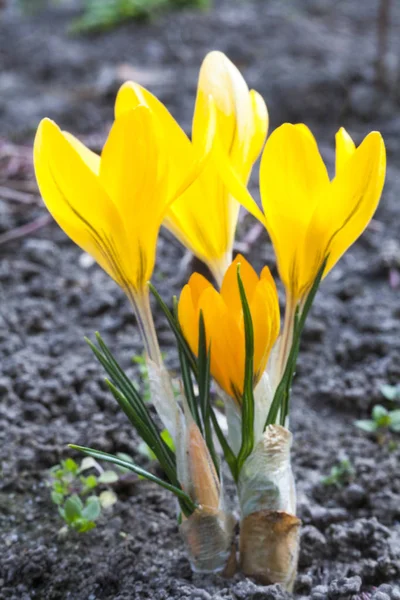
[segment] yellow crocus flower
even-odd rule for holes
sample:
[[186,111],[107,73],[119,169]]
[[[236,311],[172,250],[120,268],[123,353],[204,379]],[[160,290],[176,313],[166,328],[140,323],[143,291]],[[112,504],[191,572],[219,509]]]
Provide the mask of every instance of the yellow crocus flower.
[[[213,51],[206,56],[201,67],[193,123],[193,143],[195,148],[202,138],[208,112],[209,96],[215,101],[219,147],[240,183],[246,186],[252,169],[264,143],[268,126],[268,113],[264,102],[258,93],[249,89],[239,71],[222,52]],[[235,197],[235,191],[238,187],[236,178],[220,172],[220,161],[210,160],[193,186],[183,194],[170,206],[163,223],[177,238],[201,260],[207,264],[219,284],[232,259],[232,251],[240,206]],[[122,87],[117,97],[116,116],[138,104],[146,104],[159,116],[162,123],[161,133],[168,139],[172,136],[177,142],[171,149],[171,153],[177,153],[181,157],[190,150],[191,143],[178,124],[161,103],[148,91],[136,83],[130,82]],[[186,160],[174,161],[178,168],[185,169]]]
[[264,267],[259,278],[251,265],[239,254],[229,267],[224,277],[220,293],[213,287],[208,280],[198,273],[193,274],[181,292],[178,308],[178,316],[182,330],[194,354],[198,353],[198,335],[200,312],[203,314],[207,344],[211,344],[211,373],[222,389],[240,403],[243,392],[245,365],[245,337],[243,313],[237,277],[237,269],[240,264],[240,272],[252,318],[254,333],[254,387],[258,383],[266,367],[271,350],[278,336],[280,323],[278,296],[274,282],[268,267]]
[[[185,154],[185,169],[179,169],[172,163],[180,156],[177,151],[171,158],[165,142],[158,134],[159,121],[148,107],[139,106],[125,112],[115,120],[100,157],[91,151],[69,133],[61,131],[54,122],[44,119],[39,125],[34,144],[34,164],[37,181],[46,206],[64,232],[79,246],[91,255],[127,294],[135,310],[149,354],[158,363],[160,359],[149,308],[147,283],[153,272],[159,228],[171,203],[196,177],[200,158],[196,158],[191,146]],[[213,131],[211,115],[204,134],[204,153],[209,152]],[[171,136],[167,143],[173,148],[176,140]]]
[[280,276],[285,286],[289,302],[293,304],[301,302],[310,290],[324,259],[329,256],[323,276],[324,278],[344,253],[363,232],[376,210],[384,184],[386,162],[384,142],[379,132],[369,133],[357,149],[347,132],[342,127],[336,135],[336,176],[330,181],[326,167],[318,150],[317,144],[310,130],[303,124],[294,125],[284,124],[273,132],[267,141],[262,156],[260,171],[260,188],[266,226],[275,249]]

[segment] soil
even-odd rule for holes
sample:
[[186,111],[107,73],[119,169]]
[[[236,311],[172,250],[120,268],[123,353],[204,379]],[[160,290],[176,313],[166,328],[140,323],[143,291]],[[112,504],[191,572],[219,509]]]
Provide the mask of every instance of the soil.
[[[400,107],[396,90],[399,67],[400,4],[392,3],[387,59],[386,87],[376,81],[377,0],[330,2],[326,0],[256,0],[242,1],[216,0],[210,12],[183,11],[164,15],[148,25],[131,23],[109,33],[90,37],[71,38],[65,30],[75,9],[55,8],[23,18],[13,7],[3,9],[0,25],[0,235],[46,215],[34,189],[29,146],[39,119],[46,115],[98,147],[110,124],[115,93],[124,78],[135,78],[159,96],[184,126],[189,129],[199,65],[207,50],[222,49],[241,69],[250,85],[261,91],[268,103],[273,127],[284,121],[304,121],[313,128],[331,170],[334,162],[333,135],[342,124],[360,141],[369,130],[380,129],[386,139],[389,166],[383,198],[373,223],[321,286],[304,335],[292,400],[293,460],[299,495],[298,515],[303,521],[301,553],[294,598],[379,600],[400,599],[400,437],[392,434],[372,438],[355,427],[354,420],[368,417],[373,405],[384,402],[380,385],[400,383],[400,203]],[[103,385],[103,374],[82,338],[99,330],[127,368],[133,353],[142,351],[132,312],[120,289],[95,265],[90,266],[80,252],[53,223],[27,236],[0,246],[0,400],[0,548],[0,600],[91,600],[266,600],[292,598],[276,586],[261,587],[237,574],[233,580],[192,574],[179,536],[173,497],[151,484],[137,479],[117,488],[118,503],[99,519],[97,528],[86,534],[59,533],[62,523],[46,486],[48,469],[70,453],[67,442],[93,446],[104,451],[129,453],[137,462],[151,467],[138,451],[138,439]],[[154,282],[165,299],[181,288],[190,271],[182,249],[166,232],[161,235]],[[257,269],[267,263],[275,270],[272,248],[264,233],[246,252]],[[355,474],[341,487],[323,485],[322,479],[344,456],[350,460]],[[178,367],[170,334],[161,316],[157,314],[157,325],[170,368]],[[240,226],[239,241],[254,223],[246,216]],[[24,190],[23,199],[12,199],[5,189]],[[256,193],[256,176],[251,189]]]

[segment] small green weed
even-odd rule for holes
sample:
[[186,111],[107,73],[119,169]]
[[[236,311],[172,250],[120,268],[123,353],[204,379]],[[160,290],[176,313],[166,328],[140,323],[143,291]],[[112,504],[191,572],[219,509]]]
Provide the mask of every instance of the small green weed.
[[385,384],[381,386],[381,392],[385,399],[391,402],[400,402],[400,384],[394,385]]
[[[95,527],[95,522],[101,514],[102,508],[107,508],[114,504],[117,499],[115,493],[109,488],[96,495],[97,488],[101,485],[108,485],[119,480],[119,475],[113,470],[104,470],[93,458],[87,457],[82,460],[80,464],[69,458],[50,469],[50,476],[48,484],[51,490],[51,499],[58,507],[58,511],[68,527],[80,533],[88,531]],[[96,470],[96,474],[84,474],[89,470]]]
[[141,20],[150,18],[161,9],[170,7],[181,8],[189,6],[200,8],[206,8],[209,4],[209,0],[101,0],[85,0],[84,5],[84,12],[82,16],[73,22],[70,29],[72,33],[86,33],[102,31],[111,29],[129,20]]
[[322,483],[327,486],[335,486],[339,488],[349,483],[353,479],[355,472],[353,466],[348,458],[344,458],[337,464],[332,467],[330,474],[322,479]]
[[359,428],[369,433],[374,433],[389,430],[396,433],[400,433],[400,409],[397,409],[390,411],[381,405],[375,405],[372,410],[371,419],[361,420],[355,421],[355,425]]
[[[154,16],[161,10],[170,8],[181,9],[188,7],[203,9],[207,9],[211,4],[211,0],[82,0],[82,15],[71,23],[69,30],[72,34],[93,33],[104,31],[112,29],[129,20],[146,20]],[[45,9],[50,6],[62,5],[66,0],[18,0],[22,10],[27,14],[31,14]]]

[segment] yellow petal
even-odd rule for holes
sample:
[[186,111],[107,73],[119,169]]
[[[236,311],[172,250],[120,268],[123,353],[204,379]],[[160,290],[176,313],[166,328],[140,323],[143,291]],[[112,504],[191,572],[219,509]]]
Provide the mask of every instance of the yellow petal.
[[233,167],[232,164],[217,135],[214,142],[212,154],[213,159],[218,168],[218,172],[223,183],[233,198],[238,202],[251,214],[262,223],[265,224],[265,216],[247,189],[246,184],[241,179]]
[[212,164],[207,164],[200,178],[196,196],[186,197],[174,204],[172,212],[174,218],[170,228],[179,238],[179,230],[190,231],[190,236],[195,241],[192,246],[196,254],[207,263],[219,282],[230,260],[240,207],[240,203],[260,220],[264,216],[245,187],[253,165],[264,141],[268,120],[266,108],[260,96],[254,92],[250,92],[241,74],[226,56],[220,52],[211,52],[206,57],[201,67],[193,123],[193,141],[196,148],[198,138],[206,128],[207,118],[207,102],[210,94],[215,101],[217,132],[212,151]]
[[100,180],[123,218],[129,235],[140,236],[141,232],[150,228],[158,228],[161,223],[161,217],[166,201],[165,179],[167,175],[167,168],[166,157],[160,152],[155,133],[155,127],[151,111],[142,105],[126,112],[115,120],[103,150],[101,159]]
[[212,285],[204,276],[196,272],[191,275],[188,284],[191,287],[193,305],[197,308],[199,303],[200,296],[208,287],[212,287]]
[[260,277],[260,281],[264,282],[263,285],[263,292],[266,296],[271,316],[271,327],[270,336],[272,340],[272,344],[274,344],[279,334],[280,328],[280,316],[279,297],[275,282],[269,269],[266,265],[262,271]]
[[230,311],[235,315],[238,320],[242,312],[242,305],[238,283],[238,266],[240,263],[240,274],[246,294],[247,301],[250,305],[253,294],[259,280],[258,276],[253,268],[249,263],[242,255],[238,254],[227,270],[221,288],[221,295]]
[[149,96],[157,102],[159,102],[151,93],[137,83],[130,81],[126,81],[120,88],[117,94],[114,109],[115,118],[117,119],[126,112],[135,108],[139,105],[149,106],[147,99]]
[[[264,141],[268,125],[268,114],[262,98],[255,91],[249,92],[247,85],[239,71],[225,55],[217,50],[208,54],[204,60],[200,71],[197,96],[193,122],[193,142],[204,129],[207,97],[211,94],[215,101],[217,124],[217,134],[218,144],[214,143],[214,160],[223,182],[230,194],[257,218],[263,219],[261,212],[243,184],[247,184],[251,169]],[[235,215],[237,222],[238,208]]]
[[305,252],[309,252],[310,263],[313,259],[316,269],[328,252],[329,257],[324,276],[328,273],[344,253],[356,240],[367,226],[377,208],[384,184],[386,165],[386,156],[384,142],[379,132],[371,132],[342,167],[331,185],[330,193],[326,198],[322,197],[308,230]]
[[270,287],[272,291],[278,300],[278,294],[275,281],[268,266],[264,266],[262,270],[260,275],[260,279],[262,279],[266,281]]
[[193,144],[196,156],[207,156],[211,148],[211,158],[206,164],[195,184],[184,194],[174,202],[166,217],[165,225],[180,241],[209,266],[216,280],[220,283],[230,261],[240,206],[238,201],[263,220],[262,213],[245,187],[254,161],[262,143],[267,124],[267,112],[261,98],[254,92],[249,93],[248,88],[241,74],[222,52],[211,52],[206,57],[201,67],[193,123]]
[[198,351],[199,313],[198,307],[194,305],[191,287],[188,283],[184,287],[181,292],[178,305],[178,318],[183,334],[187,341],[193,353],[197,356]]
[[256,161],[262,149],[267,135],[269,123],[269,117],[266,105],[261,95],[254,90],[250,90],[250,98],[252,107],[253,119],[253,134],[252,134],[248,160],[251,165]]
[[158,233],[167,204],[168,157],[159,144],[151,111],[146,106],[139,106],[134,109],[127,111],[115,120],[102,152],[100,172],[100,181],[117,208],[124,224],[131,248],[130,259],[136,268],[136,287],[141,289],[151,277],[154,266]]
[[122,249],[126,241],[124,229],[118,214],[95,174],[81,155],[87,155],[81,148],[79,154],[74,141],[71,145],[70,136],[65,136],[53,121],[45,119],[39,125],[34,144],[34,166],[39,188],[46,206],[59,225],[72,240],[84,250],[93,256],[103,269],[123,287],[126,283],[127,271]]
[[63,135],[80,155],[89,168],[97,175],[99,175],[100,169],[100,156],[95,153],[88,148],[74,136],[68,132],[62,131]]
[[[207,264],[217,280],[221,279],[220,273],[225,273],[226,264],[230,264],[234,233],[236,225],[239,206],[236,201],[230,199],[227,191],[215,165],[208,161],[199,175],[198,179],[189,189],[173,202],[165,218],[164,225],[188,248],[201,260]],[[212,125],[204,123],[209,133],[209,141],[211,137]],[[232,212],[232,202],[236,211],[236,217]],[[207,147],[205,141],[202,141],[203,147]],[[200,151],[196,146],[197,157]]]
[[254,334],[254,384],[256,385],[265,370],[271,350],[277,338],[278,332],[276,326],[277,319],[276,310],[276,306],[270,293],[270,289],[266,280],[260,280],[254,292],[250,308],[252,318]]
[[264,267],[261,273],[260,280],[255,288],[250,306],[253,324],[254,334],[254,361],[255,383],[256,384],[265,370],[269,357],[271,351],[278,337],[280,328],[280,314],[278,294],[274,280],[268,267]]
[[319,199],[326,195],[330,183],[327,171],[319,152],[316,142],[308,128],[303,125],[284,124],[273,132],[266,142],[262,157],[260,171],[260,187],[262,202],[266,218],[266,225],[274,246],[281,278],[287,289],[296,296],[305,283],[300,279],[303,266],[300,262],[303,258],[301,252],[304,236]]
[[238,70],[233,64],[222,52],[212,51],[205,57],[200,70],[198,85],[198,90],[193,121],[193,140],[196,144],[196,139],[201,133],[204,127],[204,121],[207,110],[206,106],[210,95],[214,98],[217,112],[218,133],[225,151],[230,155],[234,150],[234,145],[241,142],[247,131],[248,121],[252,108],[246,83]]
[[210,287],[200,296],[199,308],[203,313],[206,331],[207,344],[211,346],[211,373],[218,383],[229,395],[239,397],[243,391],[244,375],[244,335],[236,320],[228,310],[222,298],[214,288]]
[[338,175],[340,171],[349,159],[354,153],[356,148],[354,143],[352,139],[346,130],[342,127],[340,128],[335,137],[336,145],[336,175]]
[[[203,172],[210,160],[213,146],[216,135],[216,110],[213,98],[209,95],[206,105],[206,115],[203,130],[191,147],[193,149],[190,155],[192,162],[191,167],[186,173],[184,178],[182,178],[182,167],[184,156],[184,152],[180,150],[178,144],[176,147],[176,153],[177,157],[176,162],[178,169],[179,176],[177,176],[169,195],[171,204],[177,198],[186,192]],[[166,151],[169,151],[172,144],[170,139],[166,137]]]
[[183,193],[197,177],[207,159],[210,152],[216,129],[216,118],[213,100],[207,96],[204,103],[204,117],[202,131],[199,133],[195,151],[187,136],[165,106],[150,92],[135,82],[127,82],[120,89],[117,96],[115,107],[115,113],[117,118],[133,108],[142,105],[148,107],[154,115],[157,122],[157,129],[160,143],[165,147],[170,160],[167,196],[172,200]]

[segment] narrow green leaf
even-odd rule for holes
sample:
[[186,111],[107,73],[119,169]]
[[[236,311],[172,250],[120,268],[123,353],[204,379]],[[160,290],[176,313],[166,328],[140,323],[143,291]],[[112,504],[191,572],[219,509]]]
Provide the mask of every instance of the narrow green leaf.
[[192,416],[199,428],[202,432],[202,425],[198,408],[198,402],[194,390],[192,377],[189,363],[186,355],[178,346],[178,351],[180,363],[181,373],[185,396],[187,400]]
[[98,332],[96,332],[96,338],[99,344],[101,351],[87,338],[85,338],[98,360],[103,366],[117,387],[118,386],[144,421],[148,416],[146,406],[134,384],[127,376],[114,357],[108,348]]
[[203,312],[200,311],[198,331],[198,357],[197,361],[198,369],[198,381],[200,405],[203,421],[209,420],[208,410],[209,404],[210,369],[210,352],[208,348],[207,350],[205,325]]
[[254,417],[255,413],[253,384],[254,362],[254,334],[251,313],[243,283],[240,274],[240,264],[238,264],[237,277],[243,313],[245,336],[245,367],[244,390],[242,398],[242,444],[237,459],[237,473],[238,475],[245,461],[252,451],[254,446]]
[[211,348],[207,348],[204,317],[201,310],[199,319],[198,354],[198,376],[199,398],[200,409],[204,426],[201,430],[204,437],[218,475],[220,470],[220,466],[217,454],[215,449],[212,429],[211,424],[211,399],[210,395],[211,375],[210,369],[211,363]]
[[146,425],[141,422],[125,397],[111,382],[106,380],[106,382],[118,403],[138,432],[140,436],[151,449],[153,451],[170,481],[176,483],[176,468],[172,453],[171,451],[162,439],[159,433],[153,434]]
[[[152,461],[158,460],[155,454],[147,444],[143,441],[141,441],[137,448],[140,453],[147,458]],[[172,451],[175,451],[175,447],[174,442],[168,430],[164,429],[161,433],[161,437],[162,439]],[[121,455],[117,457],[123,458]]]
[[174,493],[179,499],[183,501],[190,512],[189,515],[198,507],[187,494],[181,489],[159,478],[153,474],[138,466],[133,463],[120,459],[116,456],[97,450],[72,444],[68,446],[98,460],[103,460],[125,468]]
[[100,349],[95,346],[89,339],[87,341],[95,355],[110,376],[110,380],[106,380],[106,383],[110,389],[114,397],[131,422],[137,430],[140,436],[154,453],[159,461],[168,478],[173,484],[177,484],[175,458],[174,454],[161,438],[159,430],[149,412],[144,401],[131,381],[123,371],[98,332],[97,331],[96,336]]
[[146,417],[146,409],[143,401],[134,383],[129,379],[108,348],[98,332],[96,332],[96,339],[101,349],[99,349],[87,338],[85,338],[98,360],[103,366],[110,377],[126,396],[139,414],[144,418]]
[[[129,455],[125,453],[121,452],[117,452],[116,454],[117,458],[133,463],[134,462],[132,457]],[[128,471],[129,470],[125,468],[120,466],[117,466],[118,470],[122,473],[127,473]]]
[[295,318],[295,322],[292,346],[289,355],[283,376],[277,388],[266,420],[265,427],[276,422],[280,410],[281,413],[281,425],[285,424],[286,418],[289,413],[289,404],[291,388],[297,360],[300,344],[301,335],[309,312],[314,300],[320,284],[329,256],[328,254],[322,264],[318,272],[311,289],[307,297],[301,315],[297,309]]
[[[118,402],[118,398],[115,395],[115,390],[120,388],[123,396],[120,400],[127,401],[131,406],[132,410],[130,414],[131,421],[137,428],[140,426],[140,435],[151,448],[156,448],[160,450],[161,454],[157,451],[155,452],[163,467],[165,459],[174,466],[174,457],[172,452],[168,452],[168,450],[160,439],[160,433],[153,419],[149,413],[145,402],[142,398],[129,378],[125,374],[99,334],[97,332],[96,337],[112,366],[112,373],[109,373],[111,377],[116,385],[111,388]],[[133,414],[137,414],[137,427],[132,420]],[[117,377],[113,376],[113,372],[117,373]],[[124,402],[125,407],[127,402]]]
[[177,340],[178,344],[181,349],[185,354],[190,364],[192,370],[197,376],[197,369],[196,360],[181,330],[179,323],[161,297],[158,293],[155,287],[149,282],[149,287],[155,298],[158,304],[165,316]]

